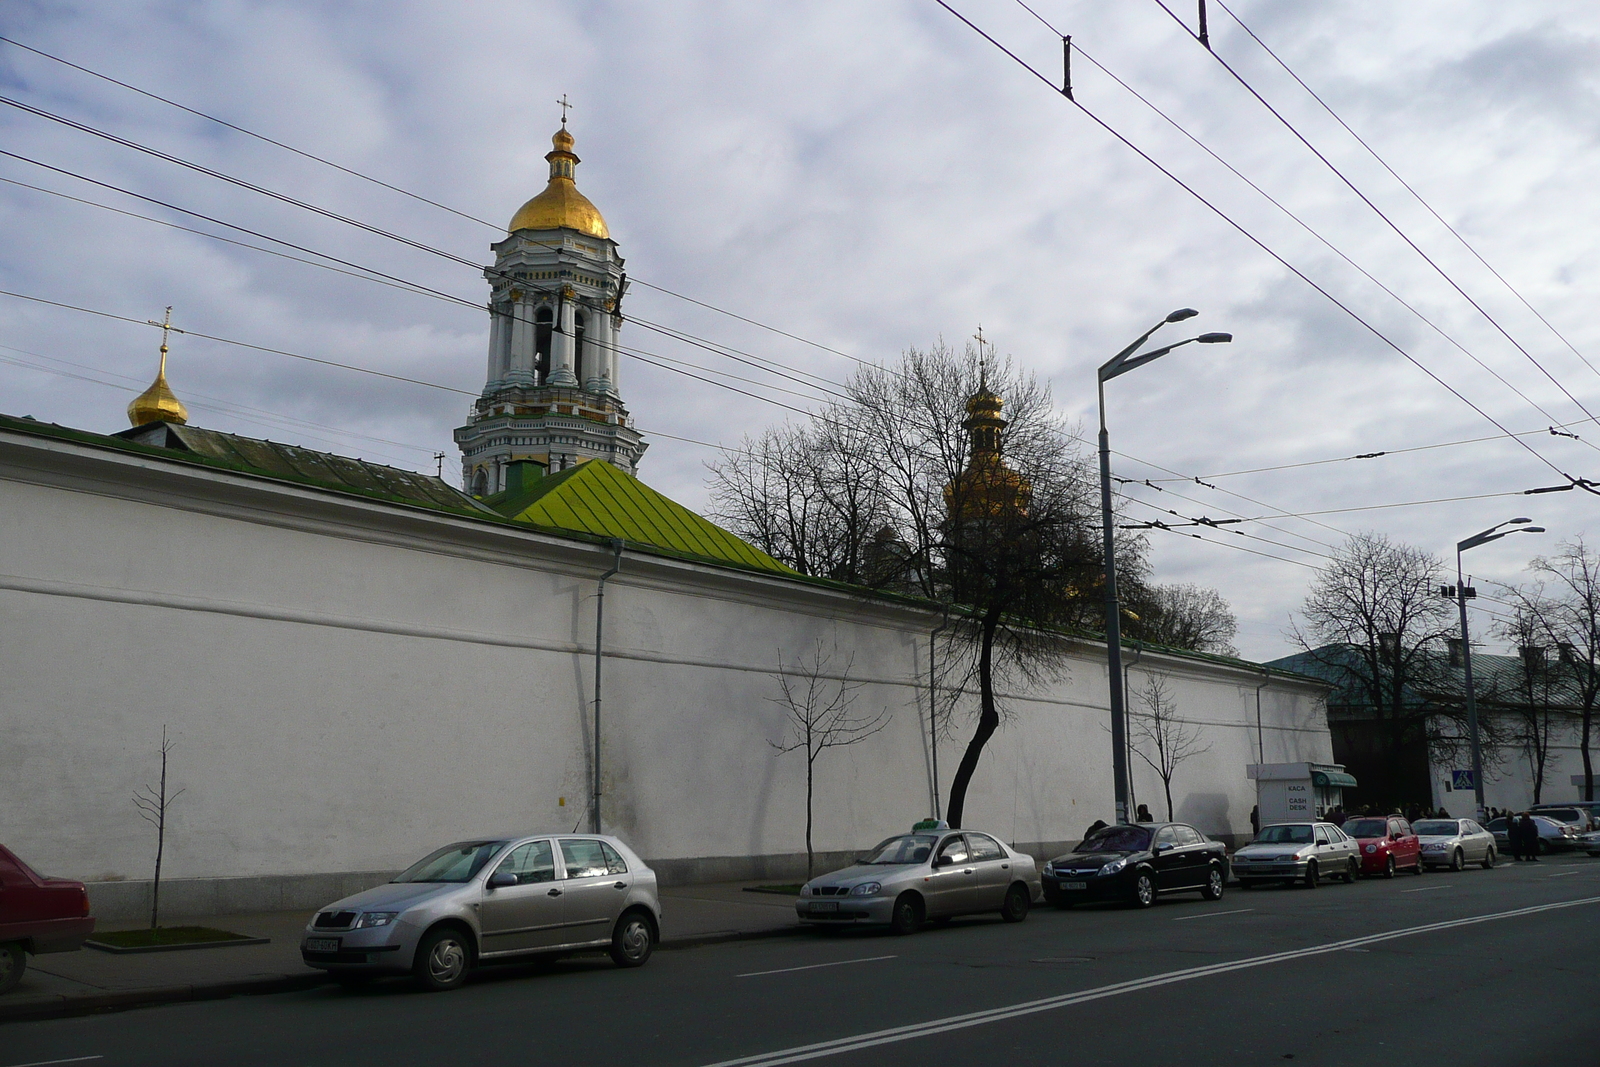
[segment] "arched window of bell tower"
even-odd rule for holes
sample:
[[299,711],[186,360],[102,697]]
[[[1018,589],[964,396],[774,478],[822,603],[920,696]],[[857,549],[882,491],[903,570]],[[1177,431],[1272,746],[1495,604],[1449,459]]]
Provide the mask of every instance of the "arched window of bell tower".
[[547,382],[550,372],[553,325],[553,310],[548,306],[542,306],[535,312],[535,360],[536,382],[541,385]]
[[590,359],[589,347],[586,343],[587,316],[582,313],[576,313],[574,319],[574,372],[580,383],[584,382],[589,375],[587,365]]
[[481,497],[487,495],[487,490],[488,484],[487,473],[483,468],[479,468],[473,476],[471,485],[470,494],[474,496]]

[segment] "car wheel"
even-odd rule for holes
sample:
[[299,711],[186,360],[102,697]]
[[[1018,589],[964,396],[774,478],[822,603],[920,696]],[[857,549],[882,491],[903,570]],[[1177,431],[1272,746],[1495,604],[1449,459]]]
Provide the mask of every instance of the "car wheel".
[[[1496,863],[1497,856],[1494,848],[1490,847],[1486,852],[1482,865],[1484,869],[1493,869]],[[1600,855],[1600,853],[1591,852],[1590,856]]]
[[1384,877],[1388,879],[1394,878],[1396,874],[1396,866],[1394,858],[1391,854],[1387,858],[1384,873]]
[[1463,851],[1458,848],[1453,851],[1450,859],[1449,868],[1452,872],[1459,872],[1465,867]]
[[923,905],[915,893],[903,893],[896,901],[891,918],[891,930],[898,935],[908,935],[916,932],[923,920]]
[[1221,867],[1214,865],[1209,868],[1207,881],[1202,889],[1202,897],[1207,900],[1214,901],[1222,898],[1225,890],[1225,881]]
[[1156,902],[1157,892],[1153,876],[1147,871],[1140,871],[1135,875],[1131,903],[1138,908],[1149,908]]
[[1307,888],[1315,889],[1319,885],[1320,877],[1317,861],[1313,860],[1308,863],[1307,871],[1304,879],[1304,883]]
[[456,926],[436,927],[425,934],[417,948],[413,966],[413,974],[419,984],[427,991],[443,991],[457,988],[464,982],[472,963],[472,948],[469,936]]
[[617,966],[631,968],[641,966],[650,958],[656,939],[653,923],[644,912],[636,910],[623,913],[615,926],[609,952],[611,959]]
[[0,993],[4,993],[12,989],[21,981],[26,965],[26,953],[19,943],[0,944]]
[[1031,896],[1027,888],[1019,883],[1011,886],[1007,891],[1001,911],[1001,916],[1004,921],[1014,923],[1023,921],[1027,916],[1031,903]]
[[1345,880],[1347,884],[1355,884],[1359,874],[1359,863],[1355,858],[1351,858],[1348,862]]

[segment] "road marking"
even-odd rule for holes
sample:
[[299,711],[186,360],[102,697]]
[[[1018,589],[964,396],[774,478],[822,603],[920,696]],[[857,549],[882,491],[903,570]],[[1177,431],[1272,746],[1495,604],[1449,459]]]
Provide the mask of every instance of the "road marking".
[[9,1067],[49,1067],[53,1065],[88,1062],[89,1061],[104,1059],[104,1055],[90,1055],[44,1061],[34,1061],[29,1063],[9,1065]]
[[1584,873],[1579,871],[1573,871],[1571,872],[1567,872],[1553,873],[1546,876],[1548,877],[1558,877],[1575,876]]
[[871,957],[823,963],[818,964],[740,974],[734,976],[739,978],[761,976],[823,968],[857,963],[887,960],[897,958],[896,954]]
[[1170,972],[1081,991],[923,1022],[718,1062],[707,1067],[775,1067],[996,1022],[1215,975],[1310,957],[1400,938],[1503,919],[1526,916],[1600,902],[1600,895],[1428,924],[1304,948]]
[[1253,912],[1255,908],[1244,908],[1225,911],[1207,913],[1178,917],[1175,918],[1171,921],[1187,921],[1189,920],[1239,914],[1249,912]]
[[1455,884],[1446,884],[1444,885],[1429,886],[1415,889],[1402,890],[1401,893],[1416,893],[1449,888],[1453,888]]

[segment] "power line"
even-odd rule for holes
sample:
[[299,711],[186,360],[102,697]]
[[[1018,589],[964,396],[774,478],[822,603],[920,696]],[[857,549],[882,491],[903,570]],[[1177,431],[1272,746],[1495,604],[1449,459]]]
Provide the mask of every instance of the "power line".
[[[1318,149],[1215,50],[1207,46],[1206,50],[1243,87],[1332,172],[1396,234],[1510,343],[1592,421],[1598,421],[1592,412],[1559,381],[1447,272],[1413,240],[1330,160]],[[1186,24],[1168,7],[1164,0],[1154,0],[1181,28],[1194,37]]]
[[1220,7],[1342,127],[1443,226],[1498,280],[1593,372],[1600,377],[1600,370],[1504,277],[1496,270],[1458,230],[1454,227],[1364,139],[1328,104],[1237,15],[1220,0],[1216,0]]
[[1497,420],[1325,288],[1313,280],[1200,193],[1099,117],[1077,99],[1062,92],[1044,75],[958,12],[943,0],[935,0],[940,5],[1055,92],[1061,94],[1093,122],[1188,193],[1229,226],[1317,292],[1383,343],[1416,367],[1507,436],[1512,438],[1539,461],[1569,481],[1577,481],[1524,441],[1516,437]]

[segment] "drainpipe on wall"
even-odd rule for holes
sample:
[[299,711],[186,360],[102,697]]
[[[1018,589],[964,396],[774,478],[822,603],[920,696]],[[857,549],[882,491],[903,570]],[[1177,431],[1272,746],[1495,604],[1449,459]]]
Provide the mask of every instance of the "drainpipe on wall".
[[1258,733],[1258,764],[1264,764],[1264,742],[1262,720],[1261,692],[1270,682],[1270,673],[1263,669],[1263,681],[1255,689]]
[[597,597],[592,743],[593,763],[593,786],[591,806],[591,832],[598,834],[602,832],[601,811],[601,716],[603,645],[603,610],[606,581],[620,570],[624,542],[620,539],[614,539],[610,542],[614,552],[614,560],[611,568],[599,577]]
[[[1127,752],[1129,806],[1132,811],[1137,811],[1136,789],[1134,785],[1133,764],[1133,747],[1130,730],[1125,737]],[[1129,702],[1131,669],[1139,663],[1142,658],[1142,640],[1135,641],[1135,655],[1133,661],[1124,667],[1123,706],[1127,709]]]
[[936,712],[937,705],[935,660],[936,650],[936,637],[949,626],[949,615],[947,611],[939,626],[934,629],[930,635],[930,658],[929,663],[930,685],[929,689],[930,701],[930,749],[932,764],[933,817],[936,821],[942,818],[937,755],[937,735]]

